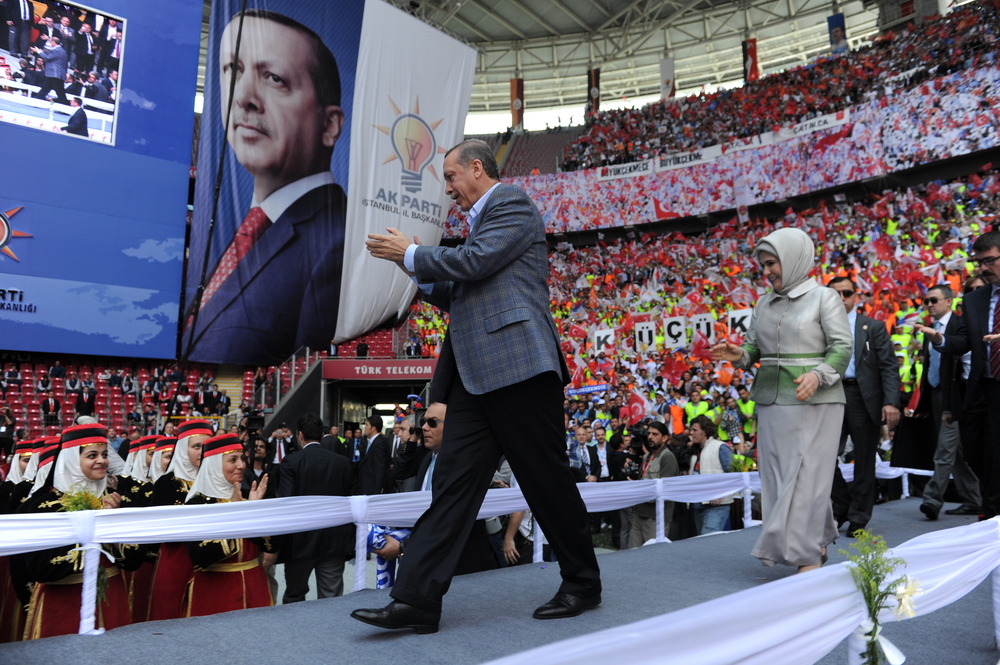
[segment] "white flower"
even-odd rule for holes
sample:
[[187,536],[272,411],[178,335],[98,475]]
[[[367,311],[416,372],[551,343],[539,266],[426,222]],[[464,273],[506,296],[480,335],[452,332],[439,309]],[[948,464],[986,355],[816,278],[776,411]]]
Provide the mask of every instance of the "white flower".
[[918,580],[907,575],[900,580],[893,593],[898,605],[894,611],[898,619],[911,618],[915,616],[915,606],[914,597],[924,592],[919,586]]

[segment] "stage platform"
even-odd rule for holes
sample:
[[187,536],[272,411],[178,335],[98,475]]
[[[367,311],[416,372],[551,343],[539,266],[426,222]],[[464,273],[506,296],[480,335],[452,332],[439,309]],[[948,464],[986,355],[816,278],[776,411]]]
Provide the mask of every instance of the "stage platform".
[[[186,665],[252,665],[256,663],[383,665],[388,662],[461,664],[484,662],[546,644],[670,612],[787,576],[792,569],[763,567],[749,554],[760,528],[600,555],[604,589],[602,606],[574,619],[540,622],[531,618],[532,609],[551,598],[559,583],[557,564],[535,564],[456,578],[447,597],[439,634],[419,636],[410,631],[382,631],[349,618],[350,611],[359,607],[378,607],[388,602],[387,591],[368,590],[338,598],[199,618],[140,624],[117,629],[99,637],[67,636],[0,646],[0,663],[98,665],[120,661],[137,665],[182,662]],[[959,601],[927,616],[885,626],[884,634],[904,651],[909,665],[995,665],[1000,656],[994,645],[990,577]],[[870,527],[894,546],[926,532],[968,524],[976,518],[943,515],[937,522],[928,522],[919,511],[920,500],[913,498],[877,506]],[[712,631],[740,631],[739,616],[719,616],[716,624],[705,627],[705,640],[711,640]],[[819,662],[842,665],[848,662],[844,643]],[[843,536],[830,551],[832,563],[845,559],[837,550],[853,542]],[[663,644],[663,663],[670,663],[670,644]],[[628,653],[621,653],[621,662],[628,662]]]

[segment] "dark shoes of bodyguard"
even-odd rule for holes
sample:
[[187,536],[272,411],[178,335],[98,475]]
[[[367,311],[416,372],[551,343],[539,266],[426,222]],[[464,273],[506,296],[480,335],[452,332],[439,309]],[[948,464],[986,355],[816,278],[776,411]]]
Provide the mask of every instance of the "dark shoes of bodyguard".
[[[411,605],[394,600],[384,608],[376,609],[359,609],[352,612],[351,617],[368,624],[385,629],[412,629],[418,634],[436,633],[439,629],[440,613],[422,610]],[[601,603],[600,595],[589,598],[581,598],[560,592],[551,600],[535,610],[533,617],[537,619],[553,619],[574,617],[589,609],[596,607]]]

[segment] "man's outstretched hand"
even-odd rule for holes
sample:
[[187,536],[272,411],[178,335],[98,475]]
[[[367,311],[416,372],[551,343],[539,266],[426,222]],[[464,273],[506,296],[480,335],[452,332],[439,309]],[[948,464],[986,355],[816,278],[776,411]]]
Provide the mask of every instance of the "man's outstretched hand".
[[391,261],[407,274],[412,277],[412,273],[405,268],[404,261],[406,251],[410,244],[421,244],[416,234],[411,242],[407,236],[397,229],[393,228],[387,228],[389,235],[377,234],[369,234],[366,244],[366,248],[373,257]]

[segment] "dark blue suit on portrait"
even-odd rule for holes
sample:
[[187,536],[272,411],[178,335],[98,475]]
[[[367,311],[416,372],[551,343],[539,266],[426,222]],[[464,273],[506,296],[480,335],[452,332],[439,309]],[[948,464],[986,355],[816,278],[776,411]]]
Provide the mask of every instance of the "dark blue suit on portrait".
[[265,366],[282,362],[302,346],[327,349],[335,331],[339,306],[346,212],[346,196],[339,185],[331,184],[310,191],[292,204],[264,233],[200,312],[192,346],[191,330],[185,332],[184,341],[192,359],[203,362],[221,362]]

